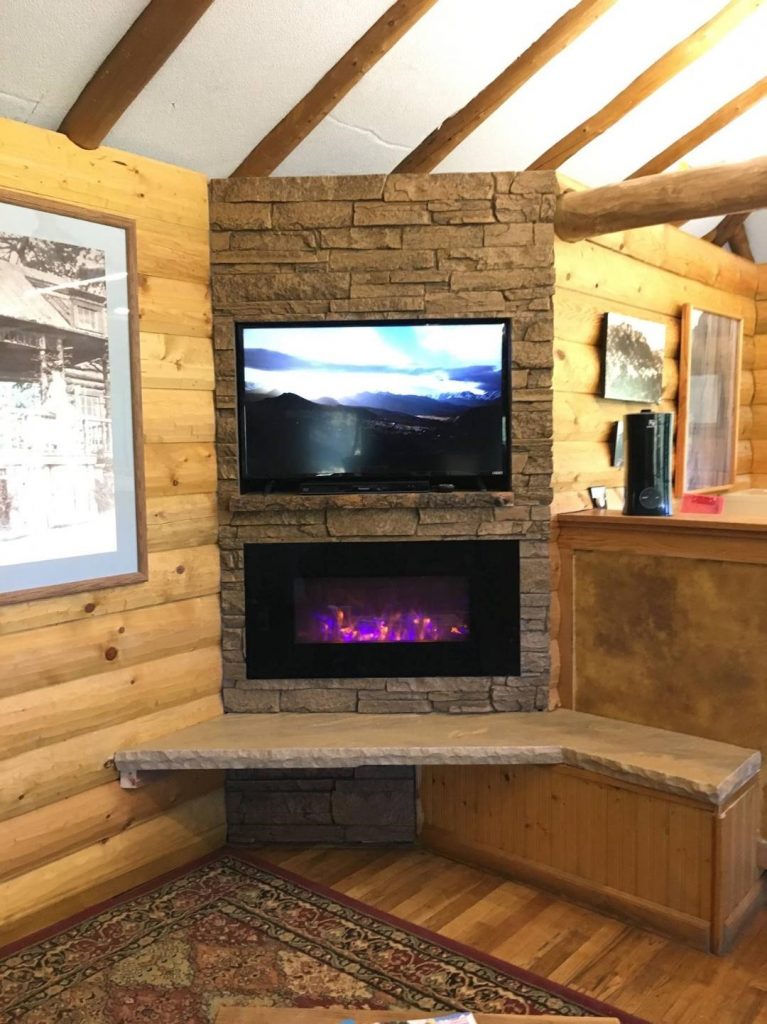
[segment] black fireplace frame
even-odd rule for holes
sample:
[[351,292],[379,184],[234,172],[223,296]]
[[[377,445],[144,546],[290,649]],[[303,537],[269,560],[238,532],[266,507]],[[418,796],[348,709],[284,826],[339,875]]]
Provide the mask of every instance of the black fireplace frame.
[[[497,676],[520,675],[520,596],[519,541],[505,540],[414,541],[246,544],[244,548],[246,625],[245,630],[247,677],[252,679]],[[469,592],[470,636],[465,642],[320,644],[296,644],[293,605],[293,583],[296,578],[329,577],[388,577],[395,576],[466,576]]]

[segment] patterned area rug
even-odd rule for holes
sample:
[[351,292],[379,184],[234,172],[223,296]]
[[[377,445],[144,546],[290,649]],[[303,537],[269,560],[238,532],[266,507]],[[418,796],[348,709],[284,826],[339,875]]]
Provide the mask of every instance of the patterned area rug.
[[212,1024],[221,1005],[306,1006],[334,1005],[385,1010],[408,1007],[426,1011],[466,1008],[495,1014],[614,1015],[627,1024],[643,1024],[632,1017],[507,964],[424,931],[282,871],[224,853],[103,906],[62,930],[38,936],[5,952],[0,959],[0,1021],[6,1024]]

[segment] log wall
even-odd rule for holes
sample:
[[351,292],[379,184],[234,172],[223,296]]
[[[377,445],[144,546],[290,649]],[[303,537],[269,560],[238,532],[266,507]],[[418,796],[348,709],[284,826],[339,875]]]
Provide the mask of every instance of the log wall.
[[[676,412],[681,307],[687,303],[744,320],[744,332],[738,458],[738,487],[767,486],[767,301],[755,302],[760,270],[751,262],[669,226],[661,225],[573,243],[555,240],[553,415],[553,515],[590,507],[589,485],[607,485],[609,507],[622,508],[623,468],[612,468],[610,438],[614,423],[642,405],[601,399],[601,317],[607,311],[665,323],[666,333],[662,411]],[[552,532],[552,687],[556,691],[561,653],[559,649],[559,558],[554,517]],[[761,269],[762,292],[767,296],[767,274]]]
[[[222,782],[216,773],[178,773],[136,792],[120,790],[111,761],[115,749],[219,715],[221,670],[213,398],[214,384],[209,286],[208,208],[205,176],[106,148],[83,152],[59,134],[4,119],[0,124],[0,188],[133,218],[137,224],[142,388],[150,579],[142,584],[17,604],[0,609],[0,944],[24,935],[218,847],[225,833]],[[111,646],[118,656],[104,658]]]
[[[666,225],[599,237],[575,244],[559,241],[555,243],[556,291],[554,301],[554,468],[555,512],[572,511],[589,506],[588,486],[599,483],[615,489],[623,486],[623,470],[611,467],[609,438],[612,425],[628,412],[637,411],[641,405],[603,399],[599,397],[601,360],[600,327],[603,312],[613,311],[664,323],[667,329],[662,410],[676,412],[681,306],[687,303],[744,320],[744,351],[741,396],[738,472],[739,486],[751,486],[753,403],[755,395],[755,295],[757,287],[756,265]],[[760,321],[762,333],[767,333],[767,302]],[[761,401],[767,404],[767,382],[762,388]]]
[[751,486],[757,488],[767,488],[767,264],[761,264],[758,269],[756,309],[756,319],[753,358],[753,382],[754,382],[752,407],[752,467]]

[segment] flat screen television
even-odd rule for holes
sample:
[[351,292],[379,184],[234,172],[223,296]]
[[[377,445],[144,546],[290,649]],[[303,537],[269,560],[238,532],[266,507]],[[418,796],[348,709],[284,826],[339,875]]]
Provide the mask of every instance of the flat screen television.
[[236,332],[240,472],[242,491],[320,491],[508,489],[509,483],[509,390],[510,322],[506,319],[362,321],[295,323],[239,323]]

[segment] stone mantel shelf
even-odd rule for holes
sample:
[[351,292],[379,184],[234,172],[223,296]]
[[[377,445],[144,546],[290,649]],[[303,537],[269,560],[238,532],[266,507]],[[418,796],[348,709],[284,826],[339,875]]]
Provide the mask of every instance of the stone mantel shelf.
[[339,493],[335,494],[253,493],[232,496],[229,500],[229,512],[297,511],[302,510],[335,509],[353,510],[358,509],[470,509],[513,506],[515,497],[512,492],[471,491],[455,491]]
[[230,714],[156,739],[139,747],[116,752],[114,761],[126,789],[141,783],[138,773],[180,769],[267,769],[356,767],[366,765],[505,764],[567,764],[640,785],[721,806],[759,771],[761,759],[759,752],[715,741],[562,709],[548,713],[500,713],[480,715],[403,714]]

